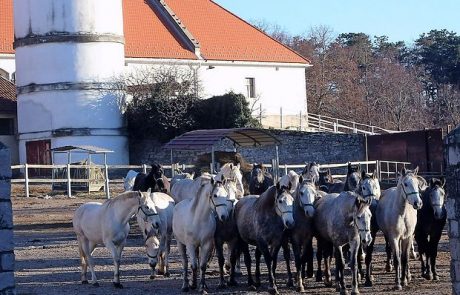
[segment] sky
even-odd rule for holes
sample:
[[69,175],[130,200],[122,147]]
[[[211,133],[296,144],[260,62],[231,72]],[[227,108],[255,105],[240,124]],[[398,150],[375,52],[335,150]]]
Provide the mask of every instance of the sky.
[[275,0],[213,0],[217,3],[247,21],[262,20],[271,24],[275,24],[292,34],[305,34],[311,27],[326,26],[332,29],[335,34],[354,32],[364,32],[372,37],[384,35],[388,36],[390,41],[404,41],[411,45],[422,33],[426,33],[433,29],[446,29],[460,34],[460,0],[454,0]]

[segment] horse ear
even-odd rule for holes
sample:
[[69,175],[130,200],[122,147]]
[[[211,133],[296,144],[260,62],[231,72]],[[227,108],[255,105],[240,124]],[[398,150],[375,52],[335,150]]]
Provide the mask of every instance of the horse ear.
[[302,174],[299,178],[299,183],[303,183],[303,177]]
[[151,192],[151,188],[150,187],[147,191],[147,192],[150,196]]
[[366,178],[367,174],[366,176],[366,172],[367,171],[363,170],[362,169],[361,176],[362,179]]
[[377,170],[374,169],[372,176],[373,179],[377,179]]
[[444,187],[446,183],[446,181],[445,177],[441,176],[440,179],[441,183],[441,187]]
[[400,175],[403,176],[405,176],[407,172],[405,166],[401,171]]
[[414,169],[413,173],[416,175],[418,174],[419,168],[418,166]]
[[215,182],[214,177],[211,176],[210,181],[213,186]]
[[233,169],[233,163],[230,163],[229,167],[231,168],[229,169]]
[[280,190],[280,185],[279,180],[276,184],[276,189],[279,190]]
[[236,166],[239,170],[241,166],[239,162]]

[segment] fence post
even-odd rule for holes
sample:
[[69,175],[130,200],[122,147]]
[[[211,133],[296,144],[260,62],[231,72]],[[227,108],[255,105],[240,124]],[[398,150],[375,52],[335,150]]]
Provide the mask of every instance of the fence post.
[[147,165],[146,164],[142,164],[142,169],[144,174],[147,174]]
[[283,175],[287,175],[288,173],[288,171],[287,164],[284,164],[284,170],[285,174]]
[[337,123],[333,122],[335,123],[333,123],[334,133],[337,133],[338,132]]
[[107,199],[110,199],[110,195],[109,180],[108,167],[107,163],[104,164],[105,180],[105,191]]
[[67,187],[68,197],[70,198],[72,197],[71,188],[71,179],[70,164],[67,164]]
[[29,176],[28,169],[28,165],[26,162],[25,167],[25,188],[26,196],[28,199],[29,195]]

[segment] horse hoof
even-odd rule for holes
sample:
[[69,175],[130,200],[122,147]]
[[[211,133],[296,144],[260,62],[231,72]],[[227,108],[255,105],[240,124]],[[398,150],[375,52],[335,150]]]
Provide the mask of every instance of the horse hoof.
[[340,294],[343,295],[348,295],[348,291],[346,289],[342,289],[341,291],[340,289]]
[[162,275],[165,277],[170,277],[171,274],[168,272],[166,272]]
[[372,287],[373,286],[373,282],[370,280],[366,280],[364,286],[367,287]]
[[361,293],[357,290],[356,291],[352,291],[351,294],[352,295],[357,295]]
[[396,285],[394,289],[398,291],[401,291],[402,290],[402,286],[400,285]]
[[433,277],[434,282],[435,281],[438,281],[439,279],[439,277],[436,273]]
[[157,274],[160,275],[164,275],[164,272],[160,270],[157,270]]
[[89,284],[88,280],[83,280],[85,281],[80,282],[85,285],[85,284]]
[[94,285],[92,286],[96,287],[100,287],[100,284],[97,282],[96,282],[92,284]]
[[393,271],[393,267],[390,265],[386,265],[386,269],[385,267],[386,272],[392,272]]
[[257,288],[259,288],[261,285],[261,283],[259,282],[254,282],[254,286]]
[[192,284],[190,287],[191,290],[193,290],[197,289],[197,285],[196,284]]
[[333,282],[331,281],[325,281],[324,284],[326,287],[332,287],[333,286]]
[[248,289],[250,292],[254,292],[257,291],[257,287],[254,285],[249,285]]
[[313,268],[312,270],[307,270],[306,276],[308,277],[306,278],[311,278],[315,275],[314,274]]
[[292,280],[293,279],[287,281],[289,282],[286,283],[286,287],[290,288],[295,286],[294,285],[294,284]]
[[153,275],[153,274],[148,277],[152,280],[154,280],[156,277],[156,275]]
[[202,291],[201,289],[201,294],[203,295],[207,295],[208,293],[204,288]]
[[184,292],[189,292],[190,288],[189,290],[189,286],[185,286],[181,288],[181,291]]
[[113,283],[114,287],[118,289],[123,289],[123,285],[120,283]]

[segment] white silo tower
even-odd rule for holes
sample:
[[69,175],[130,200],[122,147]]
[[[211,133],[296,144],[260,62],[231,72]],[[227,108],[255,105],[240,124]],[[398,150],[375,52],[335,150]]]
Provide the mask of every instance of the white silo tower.
[[114,150],[114,154],[109,155],[109,163],[116,164],[128,162],[128,142],[123,119],[115,96],[112,92],[114,78],[123,72],[124,64],[124,48],[122,0],[14,0],[15,47],[16,53],[16,81],[18,96],[18,126],[21,163],[26,163],[26,153],[36,153],[37,146],[42,148],[48,143],[52,148],[65,145],[91,145]]

